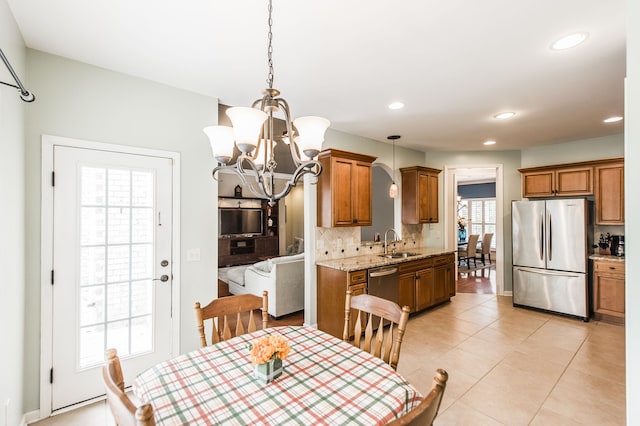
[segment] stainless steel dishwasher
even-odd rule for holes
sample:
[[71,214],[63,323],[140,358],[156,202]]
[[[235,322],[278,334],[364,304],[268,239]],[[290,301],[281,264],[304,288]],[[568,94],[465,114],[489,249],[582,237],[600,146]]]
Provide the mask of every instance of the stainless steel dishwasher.
[[377,296],[398,303],[398,269],[396,266],[373,268],[368,270],[368,294]]
[[[398,303],[399,296],[398,293],[398,268],[394,266],[388,266],[384,267],[374,268],[368,270],[368,294],[376,296]],[[377,329],[379,320],[376,317],[373,323],[374,329]],[[385,320],[385,327],[389,322]]]

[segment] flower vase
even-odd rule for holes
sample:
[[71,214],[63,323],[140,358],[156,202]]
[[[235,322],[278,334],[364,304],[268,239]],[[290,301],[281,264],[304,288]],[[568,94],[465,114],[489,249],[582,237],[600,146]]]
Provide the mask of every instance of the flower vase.
[[467,236],[466,229],[459,229],[458,234],[459,241],[466,241]]
[[272,359],[265,363],[259,364],[254,365],[254,377],[260,381],[264,383],[270,383],[282,374],[283,370],[282,360],[276,357]]

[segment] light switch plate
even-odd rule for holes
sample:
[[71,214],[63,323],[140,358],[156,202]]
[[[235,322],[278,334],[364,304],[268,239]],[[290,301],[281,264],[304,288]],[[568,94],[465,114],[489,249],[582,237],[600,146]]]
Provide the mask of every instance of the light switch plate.
[[189,249],[187,252],[187,261],[191,262],[196,261],[200,261],[200,249],[198,248],[194,249]]

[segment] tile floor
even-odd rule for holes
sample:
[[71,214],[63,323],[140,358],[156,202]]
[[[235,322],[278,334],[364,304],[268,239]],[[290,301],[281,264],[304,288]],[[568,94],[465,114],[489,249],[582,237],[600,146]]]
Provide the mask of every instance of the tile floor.
[[[449,374],[449,381],[435,425],[625,425],[625,380],[624,327],[595,321],[584,323],[579,320],[513,307],[511,298],[492,295],[459,293],[450,304],[411,317],[403,345],[398,370],[423,393],[429,389],[435,368],[445,368]],[[104,401],[36,423],[40,426],[113,425]]]

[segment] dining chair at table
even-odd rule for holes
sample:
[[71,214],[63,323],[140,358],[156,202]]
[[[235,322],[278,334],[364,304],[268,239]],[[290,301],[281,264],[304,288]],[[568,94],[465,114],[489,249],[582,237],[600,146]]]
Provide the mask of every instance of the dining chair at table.
[[153,407],[149,404],[144,404],[138,407],[130,400],[124,390],[124,380],[120,361],[116,349],[108,349],[106,352],[106,362],[103,368],[103,380],[105,385],[107,402],[117,425],[122,426],[155,426]]
[[[251,294],[244,294],[228,296],[212,300],[208,305],[202,307],[198,301],[195,304],[197,327],[200,337],[201,347],[207,347],[207,340],[205,334],[205,321],[210,320],[212,325],[211,336],[211,344],[226,340],[232,337],[255,331],[257,328],[254,311],[260,309],[262,313],[262,328],[268,328],[268,291],[263,291],[262,297]],[[231,331],[233,326],[234,332]]]
[[470,260],[473,260],[474,266],[476,266],[476,252],[477,248],[476,248],[479,237],[479,234],[471,234],[467,242],[466,247],[460,248],[458,251],[458,263],[466,260],[467,268],[470,268]]
[[435,374],[430,392],[418,406],[414,408],[408,413],[400,418],[389,423],[390,426],[402,426],[406,425],[421,426],[431,426],[436,417],[442,400],[448,378],[448,373],[442,369],[437,369]]
[[485,233],[482,238],[481,247],[476,249],[476,256],[480,254],[480,258],[483,265],[485,265],[485,259],[489,258],[488,259],[490,264],[492,263],[491,258],[491,244],[493,237],[494,233]]
[[[363,294],[353,296],[350,289],[346,294],[343,340],[372,354],[387,363],[395,370],[397,366],[404,334],[409,318],[410,309],[407,305],[402,308],[396,303],[373,295]],[[386,326],[380,326],[374,331],[375,323],[380,325],[383,320],[389,320],[388,328],[385,332]],[[353,329],[353,340],[351,340],[351,333]],[[361,329],[364,323],[365,329]]]

